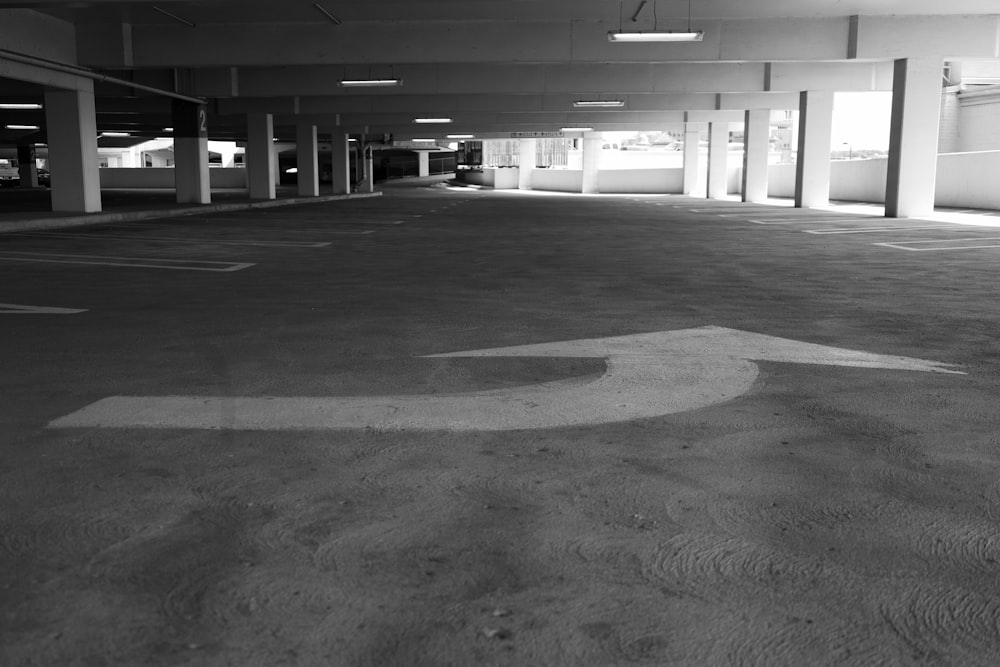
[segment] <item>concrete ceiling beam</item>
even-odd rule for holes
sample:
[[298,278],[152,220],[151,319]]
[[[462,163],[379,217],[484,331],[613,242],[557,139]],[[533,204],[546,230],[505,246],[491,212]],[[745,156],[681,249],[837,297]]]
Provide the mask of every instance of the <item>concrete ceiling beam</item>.
[[850,21],[849,44],[849,58],[903,58],[917,56],[938,56],[944,58],[1000,58],[1000,11],[990,15],[946,16],[856,16]]
[[[176,25],[133,25],[131,55],[136,67],[248,66],[356,63],[360,65],[463,62],[568,63],[824,61],[850,58],[890,58],[934,51],[954,57],[995,57],[998,15],[958,16],[862,16],[854,20],[847,15],[834,17],[802,17],[699,20],[697,27],[706,33],[703,42],[641,44],[609,43],[606,33],[619,28],[616,20],[518,20],[481,23],[457,20],[368,21],[345,23],[332,32],[329,25],[306,23],[251,23],[199,24],[196,30]],[[102,30],[90,29],[80,32],[78,50],[82,64],[107,67],[123,65],[115,49],[108,49]],[[669,19],[659,21],[658,29],[685,29],[685,20]]]

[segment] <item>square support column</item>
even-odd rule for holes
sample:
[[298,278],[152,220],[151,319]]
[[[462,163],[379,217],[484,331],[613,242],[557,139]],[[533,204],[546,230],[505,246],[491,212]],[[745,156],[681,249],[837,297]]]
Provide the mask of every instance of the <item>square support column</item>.
[[174,171],[176,198],[177,203],[190,203],[207,204],[211,202],[207,130],[207,113],[204,106],[175,99],[172,103],[175,166]]
[[273,144],[273,118],[272,114],[252,113],[247,115],[248,123],[247,166],[249,190],[251,199],[276,199],[275,171]]
[[934,209],[943,61],[939,58],[910,58],[896,60],[894,66],[893,91],[885,207],[885,217],[914,217],[932,213]]
[[38,180],[35,147],[33,144],[21,144],[17,146],[17,154],[19,177],[19,184],[21,188],[38,188]]
[[425,177],[430,175],[430,154],[426,151],[420,151],[417,153],[418,157],[418,177]]
[[346,132],[335,130],[331,137],[331,157],[332,161],[331,168],[332,185],[334,194],[349,194],[351,190],[350,167],[350,145],[349,136]]
[[63,212],[98,212],[102,211],[94,92],[92,86],[85,90],[60,90],[50,89],[45,92],[45,106],[52,191],[52,210]]
[[297,127],[296,147],[297,157],[297,172],[298,192],[299,196],[308,197],[314,197],[319,195],[318,139],[316,125],[301,122]]
[[701,133],[698,127],[688,123],[685,127],[683,157],[683,177],[682,194],[687,195],[694,195],[699,178],[699,146]]
[[754,109],[745,111],[744,150],[742,190],[742,202],[757,202],[766,200],[768,183],[768,155],[770,128],[770,110],[762,109]]
[[728,158],[729,122],[711,122],[709,129],[707,196],[710,199],[724,198],[728,192]]
[[831,140],[834,96],[834,92],[804,91],[800,93],[798,147],[796,167],[795,206],[802,208],[826,206],[829,202]]
[[531,173],[534,169],[536,165],[536,160],[537,140],[533,139],[519,139],[519,164],[518,189],[527,190],[531,189]]
[[582,182],[581,193],[586,194],[595,194],[599,192],[599,171],[602,148],[602,137],[600,133],[586,132],[583,136],[582,175]]

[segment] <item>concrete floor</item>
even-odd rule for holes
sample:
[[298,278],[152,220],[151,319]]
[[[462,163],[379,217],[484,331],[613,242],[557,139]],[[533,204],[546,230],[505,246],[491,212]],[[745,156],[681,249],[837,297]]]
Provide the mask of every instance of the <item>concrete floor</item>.
[[[0,236],[0,391],[5,398],[0,420],[0,665],[994,665],[1000,650],[1000,361],[996,230],[663,196],[565,196],[397,186],[380,198]],[[487,430],[448,415],[444,426],[422,421],[425,411],[475,395],[533,413],[522,387],[538,385],[590,404],[552,406],[561,426]],[[698,406],[619,420],[613,410],[637,399],[709,394],[724,394]],[[166,396],[221,401],[216,421],[179,428]],[[592,342],[518,356],[424,356],[582,339]],[[115,403],[90,426],[59,422],[111,397],[141,398],[141,410]],[[380,408],[348,423],[341,396]],[[627,337],[609,354],[573,353],[608,337]],[[627,371],[619,394],[586,392]],[[328,401],[318,408],[279,400],[298,396]],[[686,369],[675,378],[646,371],[656,365]],[[633,335],[660,332],[655,350]],[[287,424],[315,418],[321,423],[303,431]]]

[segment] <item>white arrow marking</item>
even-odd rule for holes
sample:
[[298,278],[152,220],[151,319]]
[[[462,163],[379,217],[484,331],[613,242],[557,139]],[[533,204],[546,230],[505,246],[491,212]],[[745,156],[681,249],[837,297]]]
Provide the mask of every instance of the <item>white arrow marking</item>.
[[697,409],[735,398],[748,391],[759,373],[754,360],[961,374],[938,362],[847,350],[712,326],[676,331],[439,354],[430,357],[579,357],[607,359],[607,372],[595,380],[562,380],[536,385],[453,395],[414,395],[355,397],[205,397],[180,396],[148,397],[112,396],[50,423],[48,427],[128,427],[257,430],[315,430],[368,427],[417,430],[513,430],[600,424],[653,417]]
[[74,309],[54,307],[33,306],[14,304],[0,303],[0,314],[74,314],[86,312],[86,309]]

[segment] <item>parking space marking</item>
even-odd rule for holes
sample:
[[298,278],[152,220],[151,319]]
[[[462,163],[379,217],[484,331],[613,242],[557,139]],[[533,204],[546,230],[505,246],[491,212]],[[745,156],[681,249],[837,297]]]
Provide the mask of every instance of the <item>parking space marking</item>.
[[[902,241],[873,243],[872,245],[887,247],[902,250],[917,252],[995,248],[1000,247],[1000,237],[981,237],[979,238],[957,239],[942,239],[911,241]],[[952,245],[932,246],[928,244],[943,244],[968,243],[977,241],[990,242],[981,244],[965,245]],[[925,247],[912,247],[920,244]]]
[[176,260],[156,258],[141,258],[89,255],[10,251],[0,253],[0,261],[15,261],[26,262],[93,265],[197,271],[216,272],[236,272],[256,265],[252,263],[241,263],[197,260]]
[[56,307],[23,305],[19,304],[0,303],[0,314],[75,314],[87,312],[87,309],[76,309]]
[[184,244],[211,245],[221,245],[298,248],[317,248],[330,246],[333,242],[281,241],[239,240],[224,240],[200,238],[165,237],[138,235],[132,236],[97,233],[91,234],[52,232],[16,232],[12,235],[34,237],[83,239],[88,240],[124,240],[164,242]]
[[748,222],[764,225],[778,225],[801,224],[834,223],[842,223],[859,221],[858,218],[852,217],[848,218],[788,218],[766,219],[748,219]]
[[806,233],[819,235],[832,234],[847,234],[868,233],[891,232],[917,230],[946,229],[954,229],[956,225],[930,225],[928,226],[888,226],[865,228],[840,228],[813,230],[815,229],[800,230]]

